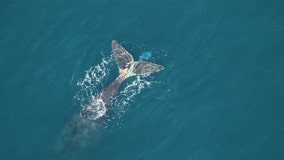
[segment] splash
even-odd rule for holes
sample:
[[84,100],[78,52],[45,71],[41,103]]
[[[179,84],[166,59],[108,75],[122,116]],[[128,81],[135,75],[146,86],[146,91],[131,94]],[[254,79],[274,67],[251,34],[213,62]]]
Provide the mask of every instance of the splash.
[[104,99],[102,99],[98,96],[92,96],[92,98],[89,104],[82,107],[82,109],[80,113],[80,116],[91,120],[95,120],[105,115],[107,110],[106,105],[103,100]]
[[101,88],[104,87],[104,83],[107,79],[110,73],[111,63],[113,59],[113,57],[106,57],[104,56],[101,62],[97,65],[88,69],[83,79],[78,81],[77,84],[77,85],[80,89],[78,93],[76,94],[74,98],[78,100],[80,103],[82,107],[84,107],[88,104],[93,101],[93,97],[98,94]]
[[102,99],[101,99],[99,95],[99,91],[104,87],[104,84],[108,77],[110,73],[113,57],[107,57],[102,54],[103,57],[101,62],[97,65],[86,70],[86,73],[83,79],[78,81],[77,85],[80,89],[74,98],[80,103],[82,110],[81,108],[80,114],[81,116],[92,120],[95,120],[105,115],[107,110],[106,106]]

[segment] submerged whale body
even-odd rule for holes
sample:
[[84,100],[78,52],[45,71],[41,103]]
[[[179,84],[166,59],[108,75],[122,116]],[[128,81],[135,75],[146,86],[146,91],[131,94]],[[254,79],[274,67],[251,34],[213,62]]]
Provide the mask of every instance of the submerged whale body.
[[100,120],[105,114],[107,110],[106,108],[111,105],[112,101],[118,90],[122,82],[129,77],[137,75],[142,75],[149,74],[163,70],[165,68],[162,66],[154,63],[143,61],[134,61],[133,56],[114,39],[112,42],[112,53],[114,57],[119,70],[119,74],[117,78],[109,85],[105,88],[97,95],[92,97],[91,104],[87,107],[83,108],[80,113],[76,114],[71,121],[67,126],[62,135],[61,142],[59,145],[60,150],[70,150],[68,151],[79,150],[87,146],[90,141],[92,141],[93,135],[97,134],[100,129],[101,124]]

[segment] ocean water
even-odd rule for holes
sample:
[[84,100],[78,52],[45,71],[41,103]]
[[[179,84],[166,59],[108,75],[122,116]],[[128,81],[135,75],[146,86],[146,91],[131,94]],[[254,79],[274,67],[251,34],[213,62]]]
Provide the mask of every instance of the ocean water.
[[[184,160],[249,160],[253,159],[264,160],[284,160],[284,35],[284,1],[239,1],[235,0],[223,1],[214,1],[204,0],[198,1],[124,0],[120,1],[100,0],[68,1],[70,0],[53,1],[15,0],[11,1],[1,0],[0,7],[0,159],[5,160],[33,159],[128,160],[160,159],[167,160],[177,159]],[[131,77],[122,84],[113,106],[106,114],[96,135],[90,138],[90,144],[70,153],[58,153],[55,148],[60,136],[74,115],[80,112],[83,106],[90,103],[91,98],[118,76],[118,71],[111,53],[111,42],[114,38],[138,59],[145,52],[152,52],[150,61],[163,65],[165,70],[146,77]]]

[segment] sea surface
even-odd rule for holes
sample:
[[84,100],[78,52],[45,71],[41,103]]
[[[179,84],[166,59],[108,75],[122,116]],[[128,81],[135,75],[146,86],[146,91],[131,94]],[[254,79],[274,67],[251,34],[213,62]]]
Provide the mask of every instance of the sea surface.
[[[59,159],[78,160],[253,160],[284,160],[284,4],[283,0],[230,0],[226,1],[210,0],[134,0],[85,0],[81,1],[59,0],[42,1],[30,0],[0,0],[0,160],[55,160]],[[65,129],[75,115],[85,106],[91,103],[91,97],[96,95],[117,77],[118,70],[111,52],[111,40],[116,40],[130,52],[137,61],[144,53],[150,53],[149,61],[163,65],[166,69],[148,76],[132,77],[126,80],[120,88],[114,103],[103,117],[96,135],[90,138],[89,144],[71,152],[58,152],[56,145]]]

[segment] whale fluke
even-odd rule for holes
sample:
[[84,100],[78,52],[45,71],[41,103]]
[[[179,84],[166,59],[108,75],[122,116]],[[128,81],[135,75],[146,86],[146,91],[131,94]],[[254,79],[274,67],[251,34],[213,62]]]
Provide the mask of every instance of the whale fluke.
[[129,67],[133,64],[134,60],[132,55],[123,47],[115,40],[112,40],[112,51],[115,58],[116,63],[118,66],[120,73],[121,71],[122,70],[126,68],[131,68]]
[[160,65],[154,63],[142,61],[137,61],[139,62],[134,62],[133,66],[132,75],[140,75],[149,74],[160,71],[164,69],[164,67]]
[[119,74],[125,79],[128,77],[136,75],[140,75],[149,74],[163,70],[165,68],[162,66],[154,63],[143,61],[134,61],[133,56],[123,47],[115,40],[112,40],[112,51],[114,55],[115,59],[119,69]]

